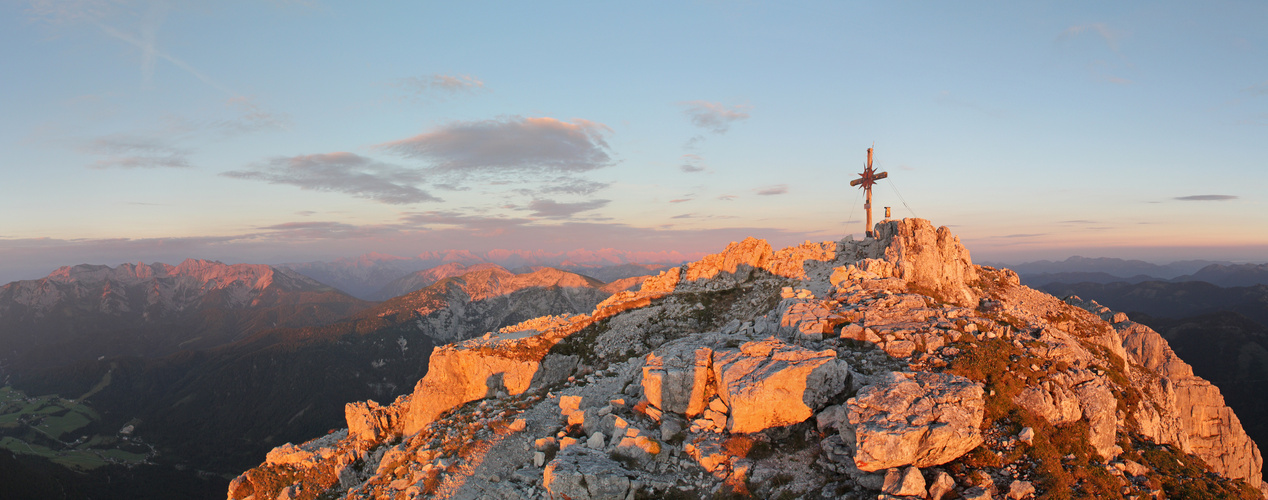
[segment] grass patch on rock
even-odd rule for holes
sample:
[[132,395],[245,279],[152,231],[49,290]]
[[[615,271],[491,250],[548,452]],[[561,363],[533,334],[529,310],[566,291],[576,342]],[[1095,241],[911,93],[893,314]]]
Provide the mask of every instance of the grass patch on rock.
[[1180,452],[1170,445],[1158,445],[1147,442],[1136,442],[1136,449],[1131,452],[1141,463],[1153,469],[1154,473],[1149,476],[1149,482],[1159,485],[1168,498],[1192,500],[1236,499],[1243,500],[1262,499],[1260,492],[1242,480],[1229,480],[1214,473],[1206,463],[1197,457]]

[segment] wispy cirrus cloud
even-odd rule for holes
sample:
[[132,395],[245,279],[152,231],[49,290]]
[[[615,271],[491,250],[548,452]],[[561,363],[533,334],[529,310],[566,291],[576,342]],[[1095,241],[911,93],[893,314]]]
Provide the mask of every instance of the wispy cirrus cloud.
[[1238,199],[1239,196],[1229,195],[1206,194],[1208,195],[1194,195],[1178,197],[1175,197],[1174,200],[1185,201],[1228,201]]
[[161,127],[154,134],[171,137],[214,136],[218,139],[232,138],[260,131],[286,129],[290,127],[291,120],[288,114],[266,110],[255,97],[235,96],[225,100],[223,109],[229,111],[219,117],[195,119],[180,115],[167,115],[161,118]]
[[98,169],[115,168],[187,168],[191,166],[189,160],[190,150],[176,146],[169,141],[156,138],[125,134],[114,134],[94,139],[78,147],[79,152],[101,157],[89,167]]
[[181,145],[194,140],[212,138],[219,135],[221,140],[262,130],[284,128],[290,123],[286,115],[267,112],[250,98],[236,97],[227,100],[226,105],[235,112],[228,118],[205,120],[191,120],[181,116],[171,115],[163,117],[157,126],[135,132],[109,134],[90,139],[79,140],[75,148],[78,152],[98,158],[88,167],[93,168],[186,168],[191,166],[191,158],[195,150]]
[[433,74],[423,77],[410,77],[399,80],[397,84],[416,93],[428,93],[438,91],[451,94],[480,90],[485,87],[484,81],[469,75],[455,75]]
[[403,218],[403,222],[409,225],[427,227],[436,225],[451,226],[481,231],[498,230],[530,223],[532,219],[508,217],[498,217],[479,215],[471,215],[455,211],[429,211],[425,212],[406,214]]
[[778,185],[761,188],[754,190],[757,195],[767,196],[776,195],[780,195],[788,193],[788,186],[785,184]]
[[268,238],[278,240],[321,240],[371,238],[393,233],[399,229],[393,225],[386,224],[370,225],[359,225],[328,221],[292,222],[265,226],[258,229],[266,232]]
[[305,190],[337,192],[389,204],[405,204],[438,201],[444,201],[417,187],[424,181],[421,171],[380,162],[348,152],[330,153],[273,158],[265,163],[243,170],[225,172],[221,175],[235,178],[264,181],[273,184],[293,185]]
[[1014,239],[1019,238],[1031,238],[1045,236],[1049,233],[1019,233],[1017,234],[1012,234],[1000,236],[1000,238]]
[[268,111],[261,106],[254,97],[236,96],[226,100],[226,105],[237,112],[236,116],[214,122],[214,128],[227,136],[236,136],[263,130],[285,129],[290,127],[290,118],[287,114]]
[[706,167],[703,164],[703,159],[700,155],[694,154],[683,154],[682,159],[683,163],[679,167],[680,170],[687,173],[694,173],[706,171]]
[[[238,94],[190,64],[160,48],[158,40],[159,29],[173,5],[169,2],[158,0],[143,3],[133,2],[89,0],[37,0],[31,2],[28,12],[33,18],[54,25],[68,26],[82,23],[94,26],[108,37],[124,42],[140,52],[140,68],[144,86],[149,87],[153,85],[157,62],[161,60],[169,63],[207,85],[231,96]],[[132,30],[117,28],[122,25],[135,26]]]
[[[935,99],[938,104],[971,110],[982,114],[992,118],[1000,118],[1004,116],[1003,112],[997,109],[991,108],[973,100],[963,98],[953,94],[947,90],[942,90],[937,95]],[[910,170],[910,167],[904,169]]]
[[545,194],[560,194],[589,195],[606,188],[610,186],[610,184],[572,177],[562,176],[542,182],[544,183],[539,192]]
[[1112,62],[1099,57],[1086,64],[1087,70],[1094,80],[1121,85],[1133,84],[1133,80],[1120,76],[1123,71],[1129,70],[1133,66],[1120,51],[1120,42],[1126,36],[1125,32],[1112,28],[1104,23],[1098,22],[1070,26],[1061,32],[1056,39],[1057,43],[1066,44],[1089,35],[1101,41],[1118,62]]
[[492,174],[520,174],[538,176],[550,174],[587,172],[614,164],[604,137],[612,130],[602,124],[582,119],[576,119],[566,122],[547,117],[537,118],[508,117],[500,119],[468,122],[455,122],[409,138],[380,144],[378,148],[428,163],[431,171],[442,174],[465,175]]
[[733,123],[748,119],[751,106],[745,105],[726,105],[721,103],[699,100],[680,102],[679,105],[684,107],[684,112],[694,125],[717,134],[722,134],[728,131]]
[[1243,92],[1248,93],[1254,95],[1268,95],[1268,81],[1266,81],[1261,83],[1242,89]]
[[539,199],[529,203],[527,209],[532,211],[531,216],[535,217],[550,218],[568,218],[578,213],[594,210],[607,205],[611,201],[604,199],[593,200],[582,202],[566,203],[562,203],[551,200]]
[[[721,103],[701,100],[678,102],[692,124],[708,132],[720,135],[726,133],[732,124],[748,119],[751,106],[747,105],[726,105]],[[689,153],[683,155],[679,170],[685,173],[699,173],[708,170],[704,164],[704,159],[700,154]],[[683,149],[687,151],[697,151],[706,139],[705,133],[699,133],[689,138],[683,145]]]
[[1058,35],[1057,41],[1066,41],[1087,34],[1092,34],[1100,38],[1112,52],[1119,52],[1119,41],[1123,35],[1122,32],[1112,29],[1104,23],[1099,22],[1070,26]]

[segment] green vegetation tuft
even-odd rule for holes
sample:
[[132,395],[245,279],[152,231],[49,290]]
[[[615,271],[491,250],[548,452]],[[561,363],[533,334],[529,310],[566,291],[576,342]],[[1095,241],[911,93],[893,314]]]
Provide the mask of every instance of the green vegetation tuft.
[[1233,499],[1246,500],[1257,500],[1263,498],[1258,491],[1243,480],[1231,481],[1221,477],[1211,471],[1209,466],[1198,457],[1182,453],[1168,445],[1156,445],[1152,443],[1143,442],[1138,444],[1138,456],[1141,462],[1154,470],[1155,474],[1150,476],[1150,481],[1160,486],[1168,498],[1195,500]]

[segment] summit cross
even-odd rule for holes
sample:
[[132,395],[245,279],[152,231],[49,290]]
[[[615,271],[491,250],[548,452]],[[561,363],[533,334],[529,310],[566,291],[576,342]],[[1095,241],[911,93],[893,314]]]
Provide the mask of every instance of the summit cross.
[[866,201],[864,206],[866,213],[866,224],[865,233],[867,237],[873,237],[873,227],[871,206],[872,196],[872,187],[877,181],[887,177],[887,172],[876,173],[873,168],[873,148],[868,148],[867,153],[867,160],[864,171],[858,175],[861,177],[850,182],[850,186],[860,186],[865,190],[866,196]]

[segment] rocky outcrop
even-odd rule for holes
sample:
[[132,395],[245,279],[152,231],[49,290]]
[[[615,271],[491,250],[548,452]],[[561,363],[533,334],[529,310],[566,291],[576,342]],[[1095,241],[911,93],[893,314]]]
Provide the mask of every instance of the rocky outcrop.
[[1106,458],[1116,458],[1121,451],[1115,443],[1117,431],[1117,401],[1108,382],[1089,370],[1081,369],[1072,369],[1051,376],[1043,385],[1027,387],[1013,399],[1015,403],[1046,419],[1050,423],[1058,426],[1068,424],[1083,419],[1089,423],[1089,442],[1099,455]]
[[1258,447],[1246,434],[1237,416],[1225,403],[1220,390],[1209,382],[1194,375],[1190,366],[1179,359],[1160,335],[1147,327],[1130,321],[1115,323],[1131,361],[1143,368],[1146,376],[1136,378],[1162,398],[1150,398],[1160,414],[1171,418],[1153,419],[1142,419],[1141,432],[1162,442],[1173,442],[1180,445],[1181,449],[1200,457],[1219,473],[1228,477],[1245,479],[1252,484],[1261,484],[1263,460]]
[[963,377],[939,373],[916,372],[912,373],[892,373],[888,379],[865,388],[848,401],[848,425],[841,430],[846,442],[854,451],[853,460],[858,469],[868,472],[903,466],[926,467],[943,464],[957,458],[982,443],[981,427],[984,411],[983,387]]
[[345,419],[347,423],[349,435],[358,440],[377,443],[390,438],[399,436],[403,429],[402,421],[403,411],[409,407],[408,396],[402,396],[394,404],[384,407],[374,401],[354,402],[345,404]]
[[402,420],[401,432],[405,435],[415,434],[446,411],[467,402],[501,394],[516,395],[524,393],[532,384],[549,385],[559,381],[570,374],[575,365],[569,367],[567,361],[551,364],[545,355],[555,341],[590,324],[589,318],[579,317],[556,325],[551,331],[556,337],[544,335],[530,335],[523,331],[508,331],[453,345],[438,347],[432,352],[427,375],[416,385]]
[[926,290],[949,302],[964,306],[976,304],[977,298],[970,288],[979,279],[969,253],[947,227],[934,228],[928,221],[921,219],[888,220],[876,225],[877,238],[884,244],[884,261],[892,266],[892,275],[902,279],[921,290]]

